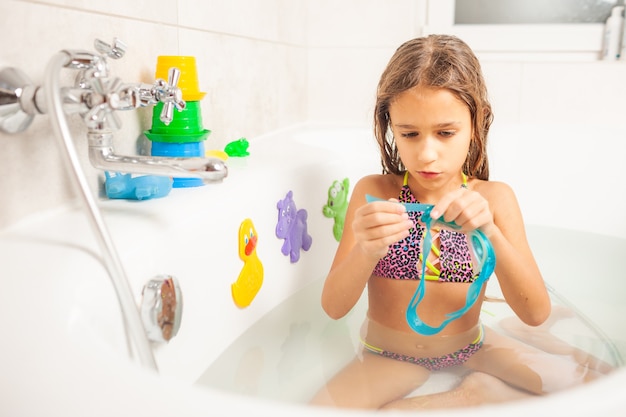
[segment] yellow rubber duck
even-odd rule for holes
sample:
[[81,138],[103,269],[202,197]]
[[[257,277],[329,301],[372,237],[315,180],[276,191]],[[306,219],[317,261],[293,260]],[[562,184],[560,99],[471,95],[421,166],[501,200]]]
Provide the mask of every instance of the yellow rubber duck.
[[263,282],[263,266],[257,255],[256,249],[258,238],[256,230],[253,223],[250,219],[245,219],[241,224],[239,230],[239,256],[244,263],[243,267],[236,282],[231,286],[233,300],[238,307],[243,308],[248,307],[258,292]]

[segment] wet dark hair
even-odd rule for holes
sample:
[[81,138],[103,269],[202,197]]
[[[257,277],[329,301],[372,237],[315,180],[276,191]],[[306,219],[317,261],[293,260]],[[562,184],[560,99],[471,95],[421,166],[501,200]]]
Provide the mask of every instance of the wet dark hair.
[[380,148],[383,173],[401,174],[406,170],[400,159],[390,126],[389,107],[397,95],[417,86],[440,88],[448,90],[469,107],[472,123],[472,136],[468,154],[462,170],[470,177],[488,180],[489,168],[486,149],[488,132],[493,120],[493,115],[479,61],[469,46],[457,37],[448,35],[430,35],[405,42],[396,51],[382,74],[378,85],[374,117],[374,132]]

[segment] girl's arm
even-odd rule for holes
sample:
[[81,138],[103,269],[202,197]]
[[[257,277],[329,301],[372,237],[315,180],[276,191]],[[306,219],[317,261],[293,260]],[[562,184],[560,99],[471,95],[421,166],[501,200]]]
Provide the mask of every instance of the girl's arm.
[[529,325],[537,326],[541,324],[548,318],[551,308],[551,302],[540,271],[528,243],[521,211],[514,193],[510,187],[502,183],[493,183],[493,191],[497,197],[494,203],[494,222],[496,226],[488,236],[491,241],[496,253],[496,267],[495,272],[504,296],[510,306],[522,321]]
[[366,204],[365,193],[377,194],[375,183],[378,176],[371,176],[360,180],[354,187],[345,218],[345,225],[342,236],[322,292],[322,307],[331,318],[336,319],[343,317],[352,309],[359,299],[369,279],[376,264],[387,252],[389,245],[408,236],[409,230],[413,225],[409,218],[403,205],[384,201]]
[[496,255],[496,264],[495,273],[506,301],[520,319],[526,324],[535,326],[543,323],[549,317],[551,306],[550,299],[541,274],[528,243],[521,211],[514,193],[508,185],[497,182],[481,182],[476,184],[474,191],[460,190],[445,197],[434,207],[433,212],[444,213],[444,220],[453,221],[462,226],[465,231],[480,228],[491,241]]

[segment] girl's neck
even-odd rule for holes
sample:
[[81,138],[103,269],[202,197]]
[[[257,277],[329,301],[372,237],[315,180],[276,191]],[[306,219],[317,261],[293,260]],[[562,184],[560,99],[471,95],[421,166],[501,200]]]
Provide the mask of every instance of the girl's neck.
[[462,187],[467,187],[467,177],[461,171],[459,174],[452,177],[447,181],[435,184],[424,181],[420,181],[412,176],[411,174],[408,174],[408,178],[404,179],[403,184],[406,183],[409,187],[412,193],[419,202],[425,204],[435,204],[445,195],[450,192]]

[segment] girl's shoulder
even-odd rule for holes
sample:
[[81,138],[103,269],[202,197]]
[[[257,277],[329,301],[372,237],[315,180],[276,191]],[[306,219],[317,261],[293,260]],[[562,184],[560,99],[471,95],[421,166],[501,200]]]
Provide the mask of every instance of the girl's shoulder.
[[506,183],[499,181],[486,180],[482,180],[477,178],[472,178],[468,180],[468,184],[470,188],[478,192],[485,193],[500,193],[498,192],[512,193],[513,189]]
[[517,206],[517,199],[514,191],[512,187],[506,183],[498,181],[489,181],[477,179],[469,179],[469,185],[471,189],[479,193],[494,206],[506,207],[512,204]]

